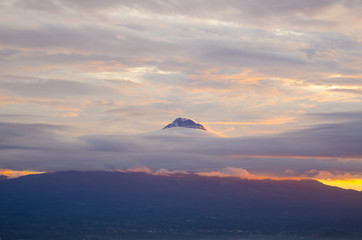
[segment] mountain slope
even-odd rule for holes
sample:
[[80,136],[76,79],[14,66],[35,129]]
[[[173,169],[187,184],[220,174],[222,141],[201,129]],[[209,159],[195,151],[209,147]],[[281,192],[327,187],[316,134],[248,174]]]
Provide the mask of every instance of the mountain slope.
[[302,236],[339,236],[343,239],[362,236],[360,225],[362,218],[362,193],[327,186],[315,181],[242,180],[233,178],[213,178],[188,175],[159,176],[137,173],[99,172],[61,172],[57,173],[26,176],[16,179],[0,180],[0,187],[0,203],[0,236],[5,239],[20,238],[34,239],[54,237],[73,239],[92,236],[96,239],[104,239],[111,237],[127,236],[127,238],[173,236],[189,237],[215,235],[222,237],[228,236],[249,237],[258,234],[273,237],[285,234],[291,237]]

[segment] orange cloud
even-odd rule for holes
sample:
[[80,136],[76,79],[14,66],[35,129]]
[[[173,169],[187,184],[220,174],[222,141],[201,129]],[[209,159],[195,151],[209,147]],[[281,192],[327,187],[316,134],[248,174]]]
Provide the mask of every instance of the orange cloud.
[[65,118],[74,118],[79,116],[79,113],[75,112],[70,112],[63,114],[62,117]]
[[26,175],[35,174],[39,174],[44,173],[46,172],[42,172],[27,170],[22,170],[22,171],[7,169],[0,169],[0,175],[3,175],[9,178],[15,178]]
[[59,111],[70,112],[77,112],[82,111],[78,108],[74,107],[59,107],[55,110]]
[[[333,186],[345,189],[350,189],[360,191],[362,191],[362,175],[347,173],[332,173],[328,171],[318,171],[313,169],[299,176],[278,176],[271,174],[253,174],[242,168],[229,167],[225,167],[221,169],[213,171],[205,171],[193,173],[199,176],[210,177],[234,177],[242,179],[249,179],[260,180],[264,179],[281,180],[296,180],[311,179],[316,180],[326,185]],[[189,172],[182,170],[173,170],[171,171],[163,168],[155,171],[153,171],[149,168],[144,166],[139,166],[137,167],[129,168],[124,170],[120,169],[119,172],[127,172],[142,173],[167,176],[175,174],[190,174]],[[35,174],[41,174],[46,172],[41,172],[29,170],[22,170],[0,169],[0,175],[3,175],[9,178],[15,178],[26,175]],[[295,174],[294,170],[287,170],[285,174]]]
[[329,172],[325,171],[321,171],[314,177],[307,176],[305,175],[294,177],[275,176],[269,175],[260,175],[250,174],[247,170],[240,168],[227,167],[217,171],[201,172],[196,173],[196,175],[210,177],[235,177],[243,179],[254,179],[259,180],[263,179],[282,180],[296,180],[311,179],[316,180],[326,185],[333,186],[345,189],[350,189],[360,191],[362,191],[362,176],[352,175],[348,173],[342,175],[340,174],[335,175]]
[[232,177],[244,179],[263,180],[263,179],[282,180],[301,180],[304,178],[298,177],[292,177],[278,176],[271,174],[253,174],[242,168],[228,167],[226,167],[219,170],[213,171],[209,171],[199,172],[195,173],[196,175],[210,177]]
[[22,103],[26,101],[25,100],[21,98],[17,98],[9,96],[1,96],[0,94],[0,103],[1,105],[12,104]]
[[[200,172],[195,173],[196,175],[210,177],[235,177],[243,179],[254,179],[259,180],[263,179],[282,180],[296,180],[311,179],[316,180],[326,185],[333,186],[345,189],[350,189],[360,191],[362,191],[362,175],[353,175],[349,173],[338,174],[334,174],[330,172],[326,171],[318,171],[313,169],[304,174],[300,176],[289,177],[287,176],[263,175],[258,175],[249,173],[246,169],[230,167],[226,167],[216,171]],[[295,174],[294,170],[287,170],[286,173],[289,174]]]
[[129,172],[142,173],[146,173],[151,174],[152,172],[153,171],[149,168],[144,166],[136,166],[138,167],[129,168],[124,170],[120,169],[116,171],[123,172]]
[[202,172],[198,172],[195,174],[201,176],[214,177],[234,177],[250,179],[251,178],[255,178],[255,176],[250,174],[247,170],[240,168],[229,167],[225,167],[217,171]]
[[187,171],[179,170],[173,170],[171,171],[163,168],[161,169],[160,169],[155,172],[154,173],[154,174],[159,175],[164,175],[168,176],[174,174],[188,174],[188,172]]
[[203,122],[204,124],[215,125],[275,125],[284,124],[292,121],[295,118],[289,117],[286,117],[282,118],[274,118],[260,121],[248,122]]

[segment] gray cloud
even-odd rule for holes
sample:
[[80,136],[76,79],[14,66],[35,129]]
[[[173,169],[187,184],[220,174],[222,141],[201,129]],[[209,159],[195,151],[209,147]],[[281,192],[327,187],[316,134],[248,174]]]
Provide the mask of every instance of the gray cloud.
[[60,47],[74,47],[78,48],[83,46],[84,47],[92,48],[99,47],[99,43],[108,39],[115,38],[115,34],[108,30],[96,27],[88,26],[84,26],[80,29],[76,27],[65,26],[59,24],[57,25],[47,25],[41,28],[29,29],[16,28],[5,26],[0,26],[1,33],[0,34],[0,43],[6,45],[25,47],[32,47],[39,48],[59,46]]
[[90,0],[92,1],[78,0],[74,1],[68,0],[62,0],[63,5],[77,9],[85,9],[95,11],[102,10],[106,8],[110,9],[119,7],[123,10],[135,9],[139,11],[159,15],[175,15],[199,19],[217,19],[238,24],[245,24],[253,26],[263,25],[266,26],[293,26],[294,28],[307,27],[313,28],[318,27],[327,27],[332,28],[339,25],[339,21],[333,18],[322,18],[320,13],[336,6],[340,6],[351,10],[360,8],[361,4],[357,1],[340,0],[302,1],[292,0],[287,2],[276,0],[237,1],[232,0],[220,1],[216,0],[178,1],[165,0],[159,1],[146,1],[142,0],[132,1],[118,1],[112,0],[102,1]]
[[14,49],[0,49],[0,59],[3,58],[5,58],[13,55],[19,52],[20,51],[18,51]]
[[216,0],[212,1],[199,0],[195,1],[188,1],[177,2],[169,0],[155,1],[146,1],[142,0],[130,1],[124,1],[108,0],[100,2],[95,0],[88,1],[84,0],[78,0],[74,1],[68,0],[63,0],[63,3],[69,4],[81,8],[92,8],[92,9],[123,6],[160,13],[174,14],[176,13],[189,15],[198,13],[202,13],[201,16],[208,16],[215,12],[223,11],[227,11],[231,9],[234,9],[240,12],[249,12],[256,15],[264,14],[268,13],[273,15],[277,12],[313,12],[328,7],[340,1],[334,0],[322,0],[317,2],[310,0],[301,2],[296,0],[289,1],[287,3],[276,0],[236,1],[230,0],[220,2]]
[[[123,136],[117,135],[102,135],[84,136],[78,139],[57,138],[53,131],[65,130],[60,126],[1,123],[0,128],[2,138],[0,154],[1,153],[0,168],[31,169],[41,171],[70,170],[74,169],[81,170],[108,170],[123,169],[138,166],[145,166],[153,170],[164,168],[172,170],[200,171],[220,169],[227,166],[245,169],[252,173],[269,173],[283,175],[292,170],[296,174],[302,174],[313,169],[320,171],[362,173],[362,150],[361,146],[362,138],[359,133],[362,125],[362,121],[355,121],[345,123],[325,124],[305,129],[272,136],[233,138],[224,138],[200,135],[195,133],[204,133],[195,129],[192,135],[169,132],[161,130],[144,135]],[[362,113],[350,113],[352,118]]]
[[316,79],[306,80],[306,82],[311,83],[318,85],[326,85],[331,86],[335,85],[340,86],[362,86],[362,79],[360,78],[352,78],[340,77],[338,78],[319,79]]
[[51,12],[54,13],[58,12],[62,10],[61,6],[58,5],[56,1],[50,0],[45,1],[29,0],[16,0],[14,4],[16,7],[23,8],[27,10],[31,9],[39,11]]
[[[125,32],[118,28],[112,26],[96,25],[89,25],[73,26],[57,24],[51,25],[46,24],[40,28],[26,29],[21,28],[17,29],[12,27],[4,26],[0,26],[0,44],[19,47],[40,49],[45,48],[65,48],[72,49],[77,52],[84,51],[92,52],[96,53],[107,52],[108,57],[113,56],[117,52],[116,56],[121,58],[122,54],[135,55],[140,55],[144,57],[150,54],[170,52],[174,47],[170,42],[160,39],[154,40],[152,35],[140,35],[129,31]],[[124,35],[127,37],[124,39],[118,39],[116,35]],[[74,56],[82,56],[76,54]]]
[[[151,19],[147,23],[141,22],[145,26],[146,31],[134,31],[129,28],[118,27],[103,23],[95,24],[80,24],[72,26],[64,24],[43,24],[39,27],[33,28],[15,28],[4,25],[0,27],[0,43],[8,47],[39,49],[49,48],[59,52],[54,54],[35,52],[31,55],[27,54],[16,59],[11,63],[16,65],[20,62],[25,65],[44,64],[60,64],[76,62],[99,61],[107,63],[114,61],[126,66],[156,66],[163,70],[182,71],[193,73],[196,69],[219,68],[231,67],[241,70],[247,68],[258,69],[258,71],[283,76],[293,76],[296,71],[304,71],[307,67],[310,72],[329,71],[342,71],[346,73],[356,71],[357,67],[352,65],[344,66],[343,62],[348,61],[340,55],[352,54],[348,51],[360,51],[361,45],[358,40],[342,33],[324,32],[304,32],[300,33],[287,30],[278,35],[267,29],[251,29],[234,26],[216,26],[199,23],[191,24],[170,22],[160,27],[161,20]],[[273,0],[272,7],[263,8],[270,5],[269,1],[239,3],[233,1],[225,3],[215,1],[210,5],[221,6],[213,9],[219,11],[233,7],[243,12],[249,12],[245,9],[260,9],[260,11],[283,11],[284,15],[290,11],[318,10],[335,3],[335,1],[325,1],[314,3],[310,1],[301,3],[294,1],[285,5]],[[190,12],[187,6],[193,6],[193,4],[176,3],[166,1],[162,4],[151,1],[142,2],[96,1],[71,1],[76,5],[84,7],[95,7],[119,5],[125,5],[151,11],[163,11],[163,7],[170,8],[180,11]],[[301,48],[290,47],[292,43],[307,45]],[[72,50],[73,54],[61,53],[62,49]],[[210,6],[201,1],[194,4]],[[336,48],[344,54],[334,53]],[[201,8],[193,7],[194,11],[200,11]],[[116,38],[123,35],[122,39]]]
[[320,119],[326,121],[331,119],[339,121],[344,120],[342,121],[353,122],[357,122],[362,119],[362,112],[357,111],[355,112],[338,112],[320,113],[311,113],[307,115],[310,116],[315,119]]
[[3,90],[1,92],[5,90],[24,96],[33,97],[42,97],[55,98],[59,97],[63,98],[67,96],[76,96],[89,95],[96,94],[109,93],[113,92],[113,90],[104,86],[99,86],[91,84],[78,82],[78,81],[57,80],[55,79],[39,79],[29,78],[30,80],[26,80],[26,77],[22,80],[15,78],[10,77],[8,81],[1,81],[0,85]]
[[359,89],[345,89],[342,88],[338,89],[332,89],[328,91],[334,92],[347,93],[354,94],[358,94],[358,95],[362,94],[362,88],[361,90]]
[[52,125],[46,124],[28,124],[14,123],[0,122],[0,147],[4,152],[8,149],[17,149],[21,150],[30,149],[47,149],[49,146],[52,150],[57,149],[57,144],[60,143],[56,140],[58,134],[62,131],[68,130],[65,126]]

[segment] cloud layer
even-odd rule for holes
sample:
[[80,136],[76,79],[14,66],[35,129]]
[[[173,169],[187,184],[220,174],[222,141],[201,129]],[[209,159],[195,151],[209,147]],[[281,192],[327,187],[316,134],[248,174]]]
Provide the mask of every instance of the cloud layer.
[[358,134],[361,130],[361,121],[338,124],[327,124],[292,132],[262,137],[245,137],[231,138],[219,137],[213,134],[207,134],[203,131],[195,129],[175,128],[156,131],[141,135],[91,135],[74,138],[63,134],[71,130],[60,126],[27,124],[20,124],[0,123],[0,129],[2,138],[0,146],[1,159],[0,168],[19,170],[30,169],[34,171],[93,170],[105,170],[109,171],[139,168],[157,172],[179,171],[197,173],[201,175],[228,176],[235,176],[251,178],[271,177],[282,178],[308,178],[315,177],[333,179],[333,176],[349,179],[362,177],[362,151],[360,145],[362,137]]

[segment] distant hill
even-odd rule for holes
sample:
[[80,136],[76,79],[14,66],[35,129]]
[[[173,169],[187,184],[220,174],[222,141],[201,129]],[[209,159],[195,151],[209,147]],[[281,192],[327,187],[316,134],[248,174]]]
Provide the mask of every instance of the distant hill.
[[349,239],[361,239],[362,233],[361,225],[362,219],[362,193],[328,186],[312,180],[296,181],[246,180],[231,178],[218,178],[189,175],[158,176],[138,173],[100,172],[59,172],[26,176],[15,179],[4,179],[0,181],[0,238],[5,239],[146,239],[175,238],[186,239],[190,238],[224,239],[225,237],[241,239],[245,238],[266,239],[295,239],[296,237]]

